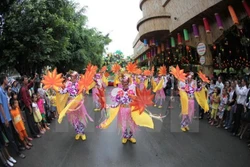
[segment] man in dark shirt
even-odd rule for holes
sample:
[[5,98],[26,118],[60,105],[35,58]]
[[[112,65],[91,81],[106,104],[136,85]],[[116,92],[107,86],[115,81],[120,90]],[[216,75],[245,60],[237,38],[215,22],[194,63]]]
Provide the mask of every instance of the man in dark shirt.
[[31,98],[29,93],[29,89],[33,86],[33,83],[37,76],[36,74],[35,77],[29,84],[28,79],[28,77],[27,76],[23,76],[21,79],[22,85],[21,90],[20,88],[21,99],[24,104],[24,108],[28,125],[28,126],[30,130],[31,135],[36,138],[40,138],[39,131],[39,130],[35,123],[32,111],[31,103],[32,104]]

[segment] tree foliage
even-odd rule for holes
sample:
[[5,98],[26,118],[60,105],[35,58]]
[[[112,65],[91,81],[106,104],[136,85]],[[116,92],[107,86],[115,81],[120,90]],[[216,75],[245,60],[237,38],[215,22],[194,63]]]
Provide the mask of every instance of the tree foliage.
[[86,8],[77,9],[77,5],[71,1],[67,0],[26,0],[21,3],[15,2],[4,16],[5,21],[1,38],[1,41],[3,53],[0,58],[0,69],[3,69],[7,67],[12,67],[22,74],[27,74],[41,71],[44,66],[56,66],[60,72],[65,72],[70,69],[77,70],[82,70],[90,62],[93,64],[100,66],[103,54],[105,51],[104,47],[111,42],[108,36],[105,36],[100,32],[95,29],[86,27],[87,17],[84,13]]

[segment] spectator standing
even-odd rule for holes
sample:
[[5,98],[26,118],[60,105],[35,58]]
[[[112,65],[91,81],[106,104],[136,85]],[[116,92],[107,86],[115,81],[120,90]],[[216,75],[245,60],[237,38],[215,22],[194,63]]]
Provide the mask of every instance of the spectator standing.
[[236,83],[236,87],[237,101],[237,105],[235,118],[235,122],[233,130],[233,135],[235,136],[237,134],[240,127],[241,117],[242,112],[244,111],[244,107],[246,100],[248,92],[247,86],[246,88],[247,83],[246,79],[242,79],[241,83],[241,87],[239,86],[237,82]]
[[[22,85],[21,90],[20,88],[21,99],[24,104],[24,108],[26,116],[26,120],[28,124],[29,129],[32,136],[36,138],[40,138],[41,136],[39,134],[39,130],[34,121],[34,119],[32,111],[32,106],[31,97],[29,91],[29,89],[33,86],[33,82],[32,80],[29,84],[27,76],[23,76],[21,79]],[[36,79],[36,76],[35,77]]]
[[0,114],[2,126],[5,133],[7,137],[10,142],[10,144],[13,148],[17,154],[20,158],[25,158],[25,155],[20,152],[17,145],[18,142],[16,138],[13,137],[13,132],[15,131],[10,114],[8,101],[7,96],[5,91],[4,90],[6,86],[7,88],[8,83],[8,79],[6,75],[1,75],[0,78],[0,85],[1,83],[0,92]]

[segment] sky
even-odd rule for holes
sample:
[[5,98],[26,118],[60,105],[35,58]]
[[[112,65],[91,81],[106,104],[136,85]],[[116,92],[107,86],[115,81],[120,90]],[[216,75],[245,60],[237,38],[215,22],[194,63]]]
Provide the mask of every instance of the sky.
[[88,26],[92,28],[93,27],[100,31],[105,35],[109,32],[112,41],[107,48],[107,53],[112,53],[118,50],[122,51],[125,56],[129,56],[133,54],[133,42],[135,38],[138,33],[136,26],[138,21],[142,18],[142,13],[139,7],[139,0],[74,0],[82,7],[87,5],[87,10],[86,14],[88,18]]

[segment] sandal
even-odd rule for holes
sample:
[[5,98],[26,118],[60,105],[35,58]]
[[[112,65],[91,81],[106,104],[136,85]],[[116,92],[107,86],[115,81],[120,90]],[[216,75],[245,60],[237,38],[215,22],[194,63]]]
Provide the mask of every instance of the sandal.
[[29,137],[27,138],[29,141],[33,141],[33,139]]
[[26,144],[31,147],[33,146],[33,144],[29,143]]
[[32,149],[30,148],[32,147],[26,146],[24,147],[28,150]]

